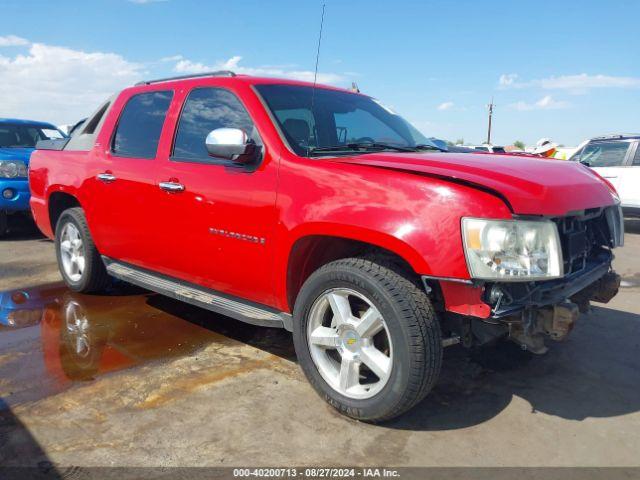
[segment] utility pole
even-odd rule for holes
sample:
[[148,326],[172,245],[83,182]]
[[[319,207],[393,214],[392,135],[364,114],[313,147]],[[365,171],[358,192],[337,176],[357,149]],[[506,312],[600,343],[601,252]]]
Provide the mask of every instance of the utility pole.
[[492,96],[491,103],[487,105],[488,109],[488,123],[487,144],[491,144],[491,139],[492,119],[493,109],[494,107],[493,98]]

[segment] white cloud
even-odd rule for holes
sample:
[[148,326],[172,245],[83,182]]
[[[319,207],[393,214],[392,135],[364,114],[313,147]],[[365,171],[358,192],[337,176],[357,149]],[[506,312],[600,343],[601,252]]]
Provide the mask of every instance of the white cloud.
[[0,36],[0,47],[24,46],[29,44],[29,41],[23,38],[13,35],[9,35],[5,36]]
[[2,81],[0,92],[0,117],[15,117],[49,121],[59,124],[73,123],[92,112],[105,98],[140,79],[144,73],[141,65],[128,61],[118,54],[98,52],[89,52],[37,43],[33,43],[27,52],[10,57],[0,55],[0,77]]
[[503,87],[513,86],[516,81],[517,81],[519,75],[511,73],[513,74],[504,74],[500,76],[499,80],[499,84],[502,88]]
[[629,77],[602,75],[603,74],[593,75],[582,73],[583,74],[554,76],[526,81],[520,81],[518,74],[504,74],[500,76],[498,83],[500,88],[516,88],[518,89],[536,87],[548,90],[563,90],[573,94],[586,94],[590,89],[605,88],[640,88],[640,77]]
[[539,100],[533,103],[529,103],[522,101],[517,102],[510,105],[510,107],[516,110],[522,111],[541,110],[545,110],[564,109],[569,107],[571,105],[565,101],[558,101],[553,99],[551,95],[548,95],[543,97]]
[[603,75],[589,75],[584,73],[577,75],[569,75],[547,78],[539,81],[541,87],[547,89],[561,89],[573,91],[586,90],[596,88],[636,88],[640,87],[640,78],[628,77],[619,77]]
[[[306,81],[313,81],[314,77],[314,72],[309,70],[300,70],[279,66],[246,67],[240,64],[242,56],[234,56],[224,61],[217,62],[212,65],[207,65],[200,62],[195,62],[181,57],[176,63],[174,67],[175,72],[184,74],[195,73],[202,73],[210,71],[223,70],[231,70],[238,74],[243,74],[256,76],[279,77],[289,78]],[[344,80],[343,76],[335,73],[326,73],[318,72],[317,81],[321,83],[335,84]]]
[[437,110],[443,111],[451,109],[454,105],[454,103],[450,101],[446,101],[448,102],[444,102],[439,105],[438,104]]
[[181,55],[174,55],[172,56],[167,56],[160,59],[161,62],[175,62],[179,61],[183,59],[183,56]]

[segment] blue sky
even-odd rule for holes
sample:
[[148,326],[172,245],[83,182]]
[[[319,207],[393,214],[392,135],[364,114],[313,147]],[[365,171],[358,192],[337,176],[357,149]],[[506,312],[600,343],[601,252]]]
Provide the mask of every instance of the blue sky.
[[[425,134],[453,140],[463,137],[467,143],[482,142],[486,135],[486,104],[495,97],[494,143],[533,142],[544,136],[571,146],[590,136],[615,132],[640,131],[640,0],[578,1],[348,1],[326,0],[326,13],[319,72],[320,80],[348,87],[355,80],[363,92],[375,96],[414,123]],[[211,68],[232,67],[241,72],[309,78],[313,71],[322,1],[258,1],[134,0],[51,1],[3,0],[0,28],[0,116],[32,117],[67,124],[91,112],[106,95],[141,78],[200,71]]]

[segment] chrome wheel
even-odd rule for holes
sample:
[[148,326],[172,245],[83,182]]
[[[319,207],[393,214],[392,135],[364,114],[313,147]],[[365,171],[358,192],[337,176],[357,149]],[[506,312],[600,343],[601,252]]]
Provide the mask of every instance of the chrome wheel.
[[90,325],[86,316],[81,306],[76,301],[69,301],[65,307],[65,319],[67,334],[69,340],[69,346],[77,357],[85,358],[91,353],[91,344],[89,336]]
[[78,229],[73,223],[69,222],[64,225],[60,239],[60,249],[62,265],[66,275],[71,281],[76,282],[80,281],[85,268],[85,256],[82,238]]
[[391,338],[388,328],[379,310],[363,295],[351,289],[338,288],[324,291],[316,300],[310,309],[307,333],[308,343],[312,359],[323,379],[337,392],[352,399],[362,399],[371,398],[382,390],[389,380],[392,368],[393,352]]

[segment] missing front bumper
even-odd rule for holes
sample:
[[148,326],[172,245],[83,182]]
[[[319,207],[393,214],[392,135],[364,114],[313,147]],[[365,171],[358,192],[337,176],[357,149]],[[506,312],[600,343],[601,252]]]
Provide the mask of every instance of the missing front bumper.
[[592,281],[586,285],[580,281],[582,288],[577,291],[575,285],[553,285],[546,291],[547,295],[551,292],[553,296],[538,296],[537,298],[550,298],[554,300],[550,303],[541,305],[535,301],[520,302],[516,305],[511,305],[509,310],[510,314],[496,315],[486,320],[473,319],[469,328],[476,344],[484,344],[501,337],[505,337],[520,345],[524,349],[540,355],[548,351],[544,341],[548,338],[558,342],[564,340],[574,328],[580,313],[589,311],[590,300],[607,304],[617,293],[620,283],[620,276],[612,271],[601,272],[595,269],[586,277]]
[[509,338],[519,344],[522,348],[537,354],[544,354],[548,349],[545,344],[545,337],[557,341],[562,341],[569,335],[578,319],[580,312],[589,312],[589,301],[607,303],[617,294],[620,284],[621,277],[614,272],[608,272],[596,281],[563,302],[549,306],[534,308],[528,307],[519,315],[505,318],[504,322],[508,327],[508,334]]
[[[561,279],[523,284],[510,284],[506,283],[489,285],[485,288],[485,292],[490,293],[492,289],[498,288],[505,297],[492,305],[491,318],[498,319],[508,317],[524,312],[527,308],[536,307],[544,307],[557,304],[575,296],[588,289],[593,290],[594,286],[603,278],[610,275],[618,276],[611,269],[611,263],[613,256],[610,251],[605,251],[597,258],[586,264],[584,269]],[[617,291],[608,299],[614,296]]]

